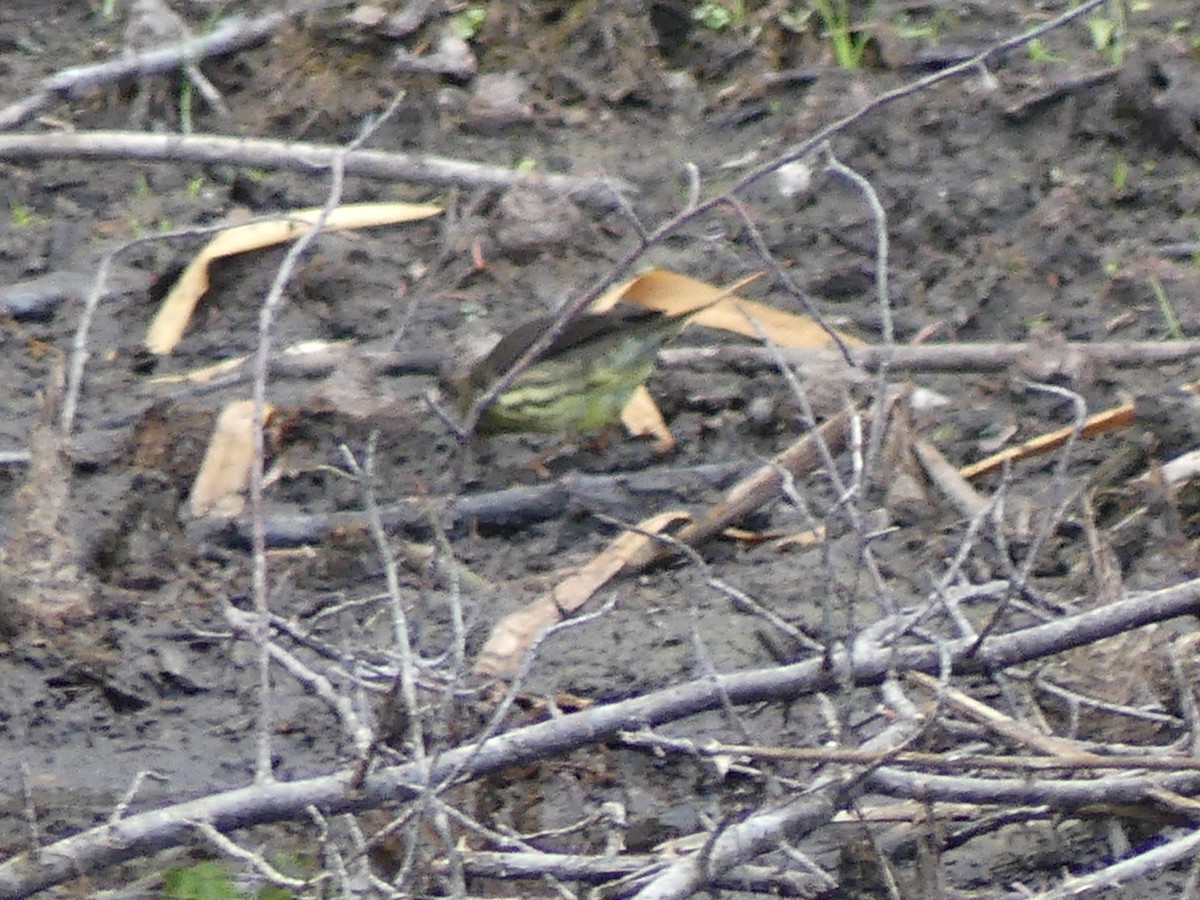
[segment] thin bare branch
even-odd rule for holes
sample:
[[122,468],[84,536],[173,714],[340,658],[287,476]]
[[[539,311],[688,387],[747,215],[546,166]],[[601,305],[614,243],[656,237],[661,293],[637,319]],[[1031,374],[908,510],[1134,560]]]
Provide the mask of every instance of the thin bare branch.
[[584,202],[613,207],[615,193],[635,190],[624,181],[550,174],[534,175],[502,167],[448,158],[359,149],[347,153],[343,148],[293,141],[225,137],[216,135],[159,135],[130,132],[96,131],[53,134],[0,134],[0,159],[45,159],[52,158],[172,161],[231,165],[269,169],[287,169],[308,174],[327,171],[339,154],[343,154],[345,175],[402,181],[437,186],[463,185],[501,190],[531,180]]

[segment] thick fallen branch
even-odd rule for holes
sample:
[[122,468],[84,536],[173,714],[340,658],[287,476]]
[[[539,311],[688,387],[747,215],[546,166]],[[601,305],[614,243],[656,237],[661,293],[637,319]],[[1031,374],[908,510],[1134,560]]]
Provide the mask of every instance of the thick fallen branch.
[[[429,782],[436,784],[451,776],[460,782],[614,738],[622,731],[655,726],[721,707],[726,702],[739,705],[793,699],[820,691],[835,691],[849,684],[879,684],[890,671],[916,670],[931,673],[989,673],[1159,621],[1200,612],[1200,578],[1057,621],[990,638],[971,656],[974,638],[947,641],[943,646],[884,647],[860,638],[851,652],[833,652],[828,663],[822,657],[791,665],[738,673],[715,679],[706,678],[514,730],[478,744],[459,747],[438,756],[430,765]],[[22,853],[0,864],[0,898],[20,898],[87,873],[191,840],[193,822],[202,819],[222,831],[302,817],[310,805],[328,814],[359,811],[420,797],[420,769],[413,763],[375,771],[355,790],[350,772],[306,780],[246,787],[124,818],[40,848],[36,854]],[[1145,776],[1124,781],[1121,795],[1141,796],[1158,785],[1185,790],[1200,780],[1194,772],[1170,776]],[[1061,790],[1067,803],[1082,802],[1086,787],[1074,781],[1041,782],[1044,797]],[[969,792],[982,802],[994,802],[1001,796],[1019,796],[1023,788],[1001,782],[997,796],[988,796],[982,785]],[[799,826],[805,810],[797,808],[780,825],[789,833]],[[1020,779],[1026,789],[1035,783]]]
[[709,846],[677,861],[634,895],[639,900],[668,900],[693,896],[741,862],[769,852],[779,847],[781,840],[798,841],[818,827],[827,823],[844,803],[850,789],[850,784],[828,784],[816,793],[799,797],[775,809],[760,811],[745,821],[736,824],[716,836]]
[[[27,121],[62,97],[70,97],[126,79],[164,74],[176,70],[186,63],[226,54],[261,43],[272,35],[289,18],[288,14],[274,13],[250,20],[237,17],[220,23],[207,35],[136,55],[123,55],[103,63],[66,69],[43,80],[33,95],[0,110],[0,130],[13,129]],[[303,10],[297,10],[291,15],[299,15]]]
[[[552,482],[456,497],[452,499],[416,498],[380,510],[387,531],[422,535],[430,531],[430,508],[436,509],[436,520],[449,530],[468,522],[481,526],[517,530],[582,509],[618,516],[669,496],[688,502],[701,490],[723,489],[748,468],[750,463],[734,462],[687,467],[658,467],[632,472],[591,475],[575,473]],[[366,515],[360,512],[337,512],[325,514],[268,514],[265,524],[267,546],[286,547],[321,542],[340,530],[365,527]],[[191,540],[210,540],[223,544],[244,545],[249,542],[250,524],[244,516],[232,525],[223,520],[199,520],[188,526]]]
[[[849,412],[840,412],[801,438],[729,489],[721,500],[710,507],[681,529],[675,537],[675,543],[696,546],[718,534],[730,525],[738,522],[778,496],[786,476],[806,473],[818,467],[826,454],[832,456],[844,450],[850,416]],[[626,572],[640,571],[677,553],[676,547],[670,544],[656,543],[648,546],[626,564]]]
[[344,161],[344,174],[441,186],[455,185],[505,189],[520,183],[534,183],[569,195],[578,200],[606,207],[616,205],[618,194],[636,191],[630,183],[618,179],[586,178],[552,174],[531,174],[503,167],[446,158],[377,151],[360,150],[347,153],[340,147],[283,140],[248,139],[209,135],[156,135],[133,132],[98,131],[54,134],[0,134],[0,159],[46,159],[50,158],[140,160],[220,164],[267,169],[288,169],[308,174],[330,170],[336,157]]
[[[1200,356],[1200,340],[1155,342],[1146,341],[1054,344],[1047,346],[1031,342],[981,342],[911,345],[848,347],[849,363],[859,367],[876,370],[886,359],[890,372],[989,372],[1002,371],[1036,355],[1043,366],[1047,360],[1061,360],[1063,369],[1081,361],[1110,366],[1151,366],[1184,361]],[[716,365],[758,370],[775,369],[777,356],[766,348],[734,345],[721,347],[673,347],[660,352],[660,360],[667,365],[684,366]],[[831,362],[846,362],[841,353],[833,350],[780,348],[778,352],[787,362],[801,368],[827,366]]]
[[[462,860],[464,870],[470,876],[511,880],[538,879],[549,876],[562,881],[596,884],[614,881],[662,863],[661,857],[646,855],[590,856],[534,852],[499,852],[465,851]],[[774,867],[738,866],[714,882],[713,886],[728,890],[757,891],[774,896],[813,896],[823,884],[815,875],[794,872],[780,871]]]

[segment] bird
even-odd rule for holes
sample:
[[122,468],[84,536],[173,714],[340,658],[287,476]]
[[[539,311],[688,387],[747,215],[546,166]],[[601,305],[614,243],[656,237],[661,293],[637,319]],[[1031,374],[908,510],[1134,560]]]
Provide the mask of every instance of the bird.
[[[474,432],[484,435],[511,433],[585,434],[603,431],[618,421],[631,396],[653,371],[658,351],[678,334],[696,309],[677,314],[639,307],[625,303],[604,312],[583,314],[573,319],[553,342],[480,412]],[[465,414],[485,391],[507,372],[554,323],[553,317],[540,317],[523,323],[504,336],[485,357],[451,381],[451,390],[457,394],[460,410]]]

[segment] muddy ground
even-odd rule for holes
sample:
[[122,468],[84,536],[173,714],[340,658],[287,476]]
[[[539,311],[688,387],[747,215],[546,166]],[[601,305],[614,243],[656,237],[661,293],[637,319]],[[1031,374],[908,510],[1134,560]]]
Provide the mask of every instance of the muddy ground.
[[[248,254],[220,264],[182,344],[168,357],[151,357],[141,344],[156,304],[202,238],[143,241],[118,257],[88,336],[89,357],[65,465],[54,466],[54,442],[0,468],[0,537],[7,541],[0,672],[0,746],[5,856],[27,845],[26,784],[44,841],[102,822],[139,772],[153,770],[131,805],[135,810],[244,785],[253,775],[257,664],[251,644],[232,635],[224,604],[248,608],[252,589],[245,523],[202,529],[187,516],[187,497],[217,410],[250,394],[245,377],[196,388],[154,380],[255,351],[259,308],[284,251]],[[1023,362],[1000,372],[911,375],[942,400],[909,426],[959,465],[1073,420],[1071,399],[1028,389],[1031,379],[1074,390],[1094,412],[1195,379],[1192,366],[1057,366],[1062,342],[1167,340],[1200,332],[1200,19],[1192,0],[1160,0],[1133,9],[1121,40],[1098,42],[1109,8],[977,69],[871,113],[832,140],[833,153],[872,184],[887,215],[891,309],[897,342],[1031,341]],[[522,319],[548,311],[605,277],[639,240],[627,212],[526,187],[510,192],[349,176],[344,199],[439,202],[453,215],[411,225],[321,236],[291,279],[274,337],[278,347],[305,340],[354,341],[354,352],[332,372],[276,369],[268,393],[280,410],[267,508],[272,517],[358,512],[366,503],[338,448],[363,456],[373,430],[379,504],[429,497],[440,515],[414,514],[390,538],[431,543],[434,520],[471,578],[462,586],[467,655],[477,651],[493,624],[602,548],[617,526],[666,508],[703,509],[734,479],[804,433],[788,384],[771,368],[660,366],[649,384],[678,442],[669,454],[624,437],[557,452],[555,437],[501,436],[464,448],[422,399],[433,379],[366,362],[377,355],[434,350],[455,360]],[[267,42],[201,65],[229,107],[224,116],[193,94],[194,131],[344,144],[403,87],[408,93],[369,147],[630,182],[629,208],[648,229],[682,209],[694,165],[701,197],[711,196],[872,97],[1051,18],[1065,3],[911,3],[883,0],[853,14],[871,36],[860,69],[838,69],[819,21],[757,4],[720,30],[697,22],[688,3],[491,4],[469,38],[480,76],[397,73],[396,49],[428,54],[447,17],[396,37],[368,6],[291,19]],[[827,532],[816,547],[713,541],[701,548],[710,568],[679,564],[616,582],[596,599],[614,608],[543,643],[523,693],[604,702],[716,673],[763,667],[808,654],[709,582],[718,578],[811,636],[836,639],[928,594],[963,543],[965,515],[918,477],[905,497],[886,491],[905,468],[867,473],[861,499],[883,592],[862,566],[862,537],[822,476],[797,485],[807,508],[779,500],[742,525],[764,533]],[[213,163],[1,158],[0,283],[36,293],[44,305],[18,309],[10,288],[0,341],[0,452],[29,448],[31,425],[57,414],[55,378],[69,360],[85,292],[105,251],[137,237],[325,202],[327,176]],[[829,324],[872,344],[882,339],[872,214],[862,195],[812,157],[812,184],[796,193],[767,176],[741,194],[742,214],[723,205],[649,248],[639,261],[724,285],[766,266],[745,223]],[[627,810],[626,848],[638,854],[762,802],[779,784],[752,772],[719,777],[710,765],[613,745],[508,774],[459,801],[488,826],[527,834],[565,827],[615,800]],[[279,641],[365,708],[381,704],[393,658],[382,565],[363,526],[345,523],[305,542],[276,542],[269,555],[273,610],[294,629]],[[1057,610],[1186,581],[1195,571],[1187,515],[1125,532],[1090,554],[1082,507],[1074,502],[1031,568],[1030,594]],[[1000,897],[1100,865],[1114,853],[1107,819],[1017,825],[951,849],[935,863],[947,888]],[[13,103],[54,72],[120,54],[129,9],[65,2],[0,7],[0,94]],[[854,746],[882,726],[877,692],[858,688],[807,701],[691,717],[661,730],[663,735],[787,747]],[[56,101],[22,131],[180,130],[181,78],[129,80]],[[331,772],[355,756],[324,702],[275,669],[273,775],[285,781]],[[401,593],[428,687],[445,680],[453,625],[443,569],[401,567]],[[1163,633],[1089,658],[1057,660],[1066,683],[1104,686],[1135,706],[1135,674],[1162,664]],[[545,515],[481,521],[451,513],[441,500],[557,480],[574,488],[569,502]],[[881,896],[860,829],[842,824],[804,847],[842,882],[843,896]],[[1034,690],[1040,666],[998,691],[984,679],[962,684],[1011,714],[1068,733],[1072,722],[1052,696]],[[1177,695],[1162,689],[1151,728],[1083,719],[1081,735],[1097,742],[1164,746],[1186,735]],[[1051,456],[1016,469],[1007,502],[1015,520],[1039,514],[1064,489]],[[1023,563],[1029,540],[1017,534],[1006,548],[988,536],[972,546],[958,581],[985,584]],[[1076,446],[1064,484],[1069,495],[1126,444],[1146,445],[1144,428]],[[463,676],[454,714],[430,721],[439,741],[467,740],[480,725],[484,705]],[[929,856],[895,853],[900,894],[929,897]],[[613,480],[585,493],[581,476],[647,471],[662,476],[649,488],[629,492]],[[799,299],[770,276],[741,294],[801,313]],[[1185,871],[1127,884],[1120,896],[1162,896],[1183,882]],[[30,611],[30,592],[53,583],[66,626]],[[70,889],[79,894],[163,870],[162,859]],[[598,851],[588,830],[537,842],[540,850]],[[924,737],[928,750],[969,745],[979,735],[948,726]],[[840,408],[842,384],[808,376],[822,415]],[[312,836],[272,832],[261,840],[308,859]],[[39,548],[63,567],[49,581],[30,576],[27,559]],[[198,32],[215,11],[199,2],[178,9]],[[219,15],[264,13],[265,3],[223,5]],[[691,328],[679,346],[728,340]],[[404,889],[441,891],[427,869]],[[375,693],[350,687],[356,659]],[[808,768],[780,763],[773,771],[803,780]]]

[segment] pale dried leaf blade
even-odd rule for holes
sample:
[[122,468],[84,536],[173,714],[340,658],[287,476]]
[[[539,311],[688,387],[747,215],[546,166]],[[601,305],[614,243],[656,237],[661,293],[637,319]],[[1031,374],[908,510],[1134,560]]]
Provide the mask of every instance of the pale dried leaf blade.
[[563,613],[576,611],[624,568],[627,562],[640,554],[652,539],[649,535],[660,533],[672,524],[690,518],[685,512],[665,512],[639,523],[638,530],[623,532],[600,553],[542,596],[502,619],[493,629],[478,656],[474,668],[475,674],[503,679],[513,678],[520,669],[521,662],[541,631],[559,622]]
[[[196,517],[227,517],[237,515],[244,505],[244,494],[248,486],[253,458],[253,401],[245,400],[229,404],[219,415],[203,461],[192,488],[189,504],[191,514]],[[274,408],[268,404],[264,409],[264,423],[273,414]]]
[[199,255],[186,267],[163,301],[147,329],[145,345],[153,354],[164,354],[171,352],[181,339],[196,305],[208,288],[208,258]]
[[[810,348],[830,347],[833,343],[832,337],[808,316],[796,314],[730,294],[731,288],[717,286],[671,271],[656,268],[613,288],[594,304],[593,311],[610,307],[619,300],[675,314],[726,298],[695,315],[691,322],[698,324],[754,338],[760,338],[759,327],[772,342],[781,347]],[[837,335],[847,346],[863,346],[863,341],[838,331]],[[733,290],[758,276],[752,276],[732,286]]]
[[672,315],[680,315],[705,306],[723,297],[732,297],[738,289],[762,277],[765,273],[759,272],[738,280],[728,287],[718,287],[668,270],[652,269],[612,286],[591,304],[589,311],[593,313],[601,313],[611,309],[619,302],[625,301],[646,309],[656,310]]
[[593,312],[601,312],[622,301],[647,309],[659,311],[671,316],[680,316],[707,307],[724,298],[735,298],[738,290],[762,278],[767,272],[760,271],[739,279],[726,286],[716,286],[673,272],[655,269],[613,287],[594,302],[591,308]]
[[248,355],[229,358],[210,365],[191,370],[186,372],[161,375],[150,379],[148,383],[169,385],[176,384],[207,384],[236,370],[248,360]]
[[635,277],[619,283],[611,287],[592,303],[588,310],[592,313],[602,313],[611,309],[623,298],[626,293],[642,276]]
[[[959,469],[959,474],[965,479],[970,479],[1001,468],[1008,462],[1017,462],[1046,454],[1063,446],[1075,432],[1074,427],[1068,426],[1035,437],[1019,445],[1007,448],[983,459]],[[1094,414],[1086,419],[1079,433],[1081,438],[1087,438],[1129,426],[1136,421],[1136,411],[1133,403],[1126,403]]]
[[485,644],[479,653],[474,668],[475,674],[502,679],[510,679],[518,673],[521,661],[538,633],[560,621],[561,615],[551,596],[544,595],[504,618],[494,626]]
[[[216,235],[187,266],[164,300],[147,330],[145,345],[153,354],[169,354],[181,339],[196,305],[209,287],[208,266],[213,260],[286,242],[294,239],[315,222],[320,214],[321,209],[303,209],[285,213],[278,219],[232,226]],[[378,203],[348,205],[334,209],[325,222],[324,231],[335,231],[408,222],[428,218],[442,212],[441,207],[429,204]]]
[[782,539],[784,535],[780,532],[772,530],[764,531],[732,526],[722,530],[722,536],[731,541],[735,541],[747,548],[751,548],[767,542]]
[[654,400],[644,386],[639,386],[621,412],[621,420],[627,431],[632,437],[655,437],[654,449],[657,453],[664,453],[672,449],[676,442]]
[[615,298],[647,308],[672,313],[701,306],[714,301],[727,294],[727,289],[678,273],[661,269],[651,269],[609,292],[610,295],[618,291]]
[[805,549],[821,543],[826,539],[826,530],[823,524],[814,528],[799,532],[777,539],[772,546],[778,550],[793,548]]
[[[776,346],[787,348],[825,348],[833,346],[833,340],[825,330],[808,316],[793,313],[761,303],[734,297],[721,302],[699,313],[692,321],[697,324],[758,339],[763,335]],[[865,346],[864,341],[837,330],[838,337],[848,346]]]
[[656,534],[673,524],[688,519],[688,514],[676,511],[661,513],[639,524],[638,531],[627,531],[618,536],[598,555],[552,589],[549,594],[554,600],[557,607],[564,612],[573,612],[589,600],[595,593],[624,568],[627,562],[641,553],[644,546],[652,541],[651,534]]

